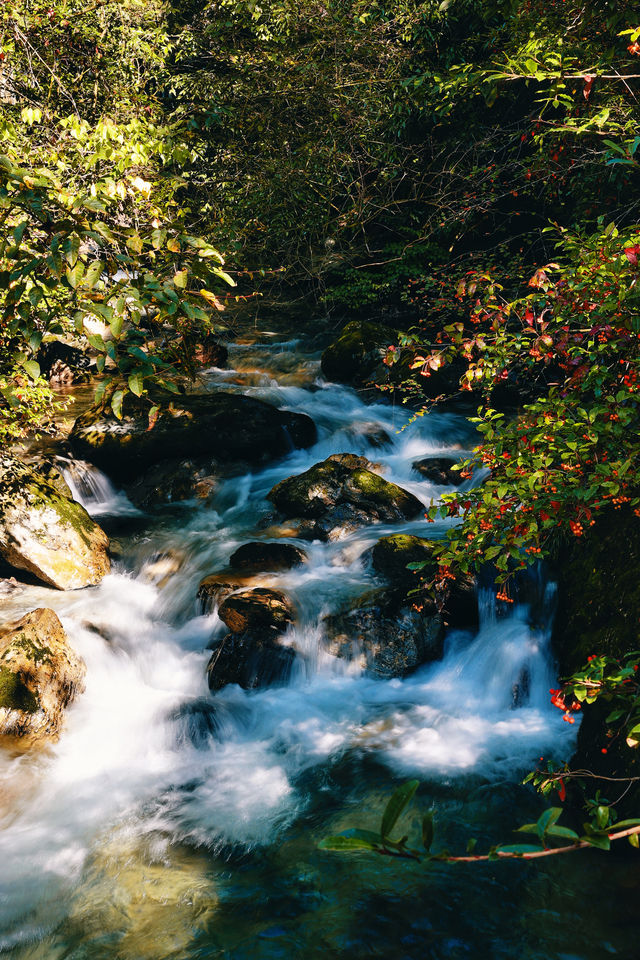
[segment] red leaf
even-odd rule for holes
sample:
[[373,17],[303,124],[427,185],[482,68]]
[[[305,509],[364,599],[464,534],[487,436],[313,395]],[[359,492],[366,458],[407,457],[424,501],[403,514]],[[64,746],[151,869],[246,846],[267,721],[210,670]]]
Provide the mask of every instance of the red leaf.
[[637,265],[638,261],[638,255],[640,252],[640,245],[636,245],[632,247],[628,247],[624,249],[624,253],[628,260],[632,265]]
[[596,78],[595,75],[585,75],[584,79],[585,81],[583,89],[583,95],[586,101],[588,100],[592,91],[593,85]]

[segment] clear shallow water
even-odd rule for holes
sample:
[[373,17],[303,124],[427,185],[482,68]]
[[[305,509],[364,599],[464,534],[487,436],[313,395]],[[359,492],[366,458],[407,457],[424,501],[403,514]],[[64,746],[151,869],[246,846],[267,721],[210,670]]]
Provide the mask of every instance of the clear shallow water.
[[[439,842],[461,852],[472,835],[483,845],[509,838],[512,827],[537,816],[538,800],[518,783],[539,755],[570,755],[572,732],[548,702],[554,676],[548,650],[549,623],[532,629],[526,606],[499,618],[489,597],[483,599],[479,634],[450,633],[443,659],[402,681],[374,682],[323,649],[321,617],[374,585],[365,554],[381,535],[399,530],[442,535],[444,526],[376,524],[334,544],[303,544],[310,561],[301,568],[262,579],[292,595],[300,616],[289,638],[303,654],[288,686],[249,693],[229,686],[212,698],[204,680],[210,645],[223,630],[216,614],[200,616],[194,599],[200,578],[225,567],[230,553],[273,521],[265,495],[274,483],[336,452],[362,453],[426,503],[443,492],[411,472],[412,459],[473,445],[473,435],[463,418],[450,413],[421,419],[400,433],[410,417],[404,407],[365,403],[350,389],[321,382],[316,355],[305,356],[303,344],[272,339],[233,348],[229,370],[207,372],[205,385],[239,390],[312,415],[319,429],[319,443],[251,474],[225,480],[208,507],[189,502],[144,517],[97,472],[75,478],[76,492],[103,523],[117,518],[120,560],[100,587],[68,594],[37,587],[2,602],[3,618],[46,604],[58,610],[73,644],[87,663],[87,691],[70,710],[61,742],[36,756],[0,755],[0,951],[17,958],[258,958],[335,956],[588,958],[635,955],[624,913],[639,883],[625,862],[594,853],[544,863],[425,867],[366,857],[342,858],[316,849],[321,836],[355,825],[374,827],[395,783],[413,776],[423,781],[416,807],[437,806]],[[513,710],[513,689],[527,671],[530,700]],[[158,567],[157,556],[171,550],[171,567]],[[406,823],[417,831],[417,812]]]

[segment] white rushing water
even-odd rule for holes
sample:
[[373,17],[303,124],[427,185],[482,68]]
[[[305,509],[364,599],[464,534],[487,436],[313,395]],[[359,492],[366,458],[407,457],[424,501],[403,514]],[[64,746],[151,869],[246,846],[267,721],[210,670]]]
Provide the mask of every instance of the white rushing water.
[[[289,639],[306,655],[287,686],[250,692],[229,685],[213,698],[206,684],[207,646],[223,630],[216,614],[198,615],[195,597],[200,577],[223,568],[235,548],[258,535],[272,508],[264,498],[273,484],[336,452],[355,452],[379,464],[385,475],[427,502],[443,493],[411,470],[413,459],[468,448],[474,441],[465,419],[451,413],[422,418],[402,432],[410,416],[402,406],[364,403],[351,389],[321,382],[315,358],[301,365],[290,343],[236,347],[230,356],[233,369],[208,373],[209,386],[237,389],[311,416],[318,426],[319,443],[253,473],[224,481],[211,506],[191,503],[172,508],[161,523],[153,522],[124,542],[123,558],[99,587],[67,594],[36,587],[3,602],[3,619],[40,605],[56,608],[74,646],[87,663],[87,690],[70,709],[61,741],[35,756],[0,755],[0,948],[37,939],[75,909],[78,884],[87,882],[88,863],[125,824],[129,843],[157,831],[171,840],[220,849],[229,844],[253,847],[269,843],[310,800],[299,786],[301,773],[354,752],[372,752],[397,775],[450,778],[480,770],[488,777],[511,777],[571,734],[547,696],[554,679],[548,647],[550,623],[531,627],[525,605],[498,619],[492,598],[484,598],[478,635],[451,631],[442,661],[425,666],[404,680],[373,680],[323,650],[321,618],[375,583],[364,554],[382,534],[403,531],[442,536],[444,524],[427,528],[422,520],[400,525],[375,524],[333,544],[303,544],[310,561],[297,569],[263,578],[292,596],[300,615]],[[69,466],[65,474],[77,497],[95,513],[134,515],[130,503],[97,471]],[[157,557],[169,555],[169,567],[158,567]]]

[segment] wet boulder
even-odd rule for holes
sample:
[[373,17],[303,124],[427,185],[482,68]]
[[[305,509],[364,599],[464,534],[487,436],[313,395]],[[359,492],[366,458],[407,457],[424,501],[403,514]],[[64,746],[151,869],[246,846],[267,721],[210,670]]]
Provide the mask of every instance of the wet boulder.
[[[437,560],[434,556],[435,543],[427,539],[403,534],[399,534],[381,538],[371,550],[371,562],[374,570],[405,595],[418,586],[419,578],[427,581],[433,578],[438,568]],[[476,578],[471,574],[459,573],[455,579],[446,578],[440,581],[438,601],[446,625],[459,628],[477,628],[479,617]],[[434,601],[420,599],[426,611],[435,611]],[[424,568],[417,573],[406,568],[412,563],[425,563]]]
[[217,612],[230,631],[213,652],[207,670],[210,689],[217,690],[230,683],[236,683],[247,690],[286,681],[290,673],[296,655],[294,650],[281,642],[283,634],[294,619],[294,609],[287,597],[278,591],[258,588],[234,593],[223,598]]
[[243,462],[257,464],[284,454],[296,447],[308,447],[316,441],[316,428],[307,415],[282,411],[261,400],[236,394],[219,392],[210,394],[189,394],[174,398],[162,409],[150,430],[148,401],[129,395],[125,398],[121,420],[111,412],[94,408],[80,416],[74,424],[69,440],[76,454],[93,462],[115,479],[132,479],[151,466],[169,458],[174,459],[211,457],[221,463]]
[[423,477],[436,485],[459,486],[465,478],[462,475],[461,471],[453,468],[460,462],[459,458],[455,458],[446,456],[440,457],[429,457],[413,462],[412,468]]
[[269,492],[268,497],[285,518],[297,518],[309,521],[304,532],[308,538],[326,540],[336,539],[343,534],[374,521],[397,521],[415,518],[424,508],[423,504],[409,492],[385,480],[370,469],[373,465],[364,458],[349,454],[336,454],[317,464],[303,473],[280,482]]
[[281,644],[278,640],[263,633],[253,634],[228,633],[213,652],[207,667],[207,676],[209,687],[214,693],[229,684],[237,684],[244,689],[255,689],[287,682],[297,655],[292,648]]
[[253,541],[243,545],[234,552],[229,560],[230,567],[250,574],[265,571],[282,571],[291,569],[304,563],[307,558],[303,550],[292,544],[280,541]]
[[382,379],[386,371],[383,361],[388,347],[397,341],[397,331],[383,325],[365,321],[354,320],[347,324],[337,338],[322,354],[321,363],[322,372],[328,380],[341,383],[363,384],[370,380]]
[[0,627],[0,736],[18,738],[28,744],[56,739],[62,727],[65,707],[84,689],[85,664],[70,646],[64,630],[57,616],[51,609],[38,608],[17,622]]
[[379,590],[367,594],[355,604],[324,619],[327,648],[332,655],[350,662],[356,662],[367,675],[380,679],[403,677],[423,664],[440,659],[443,653],[444,627],[442,618],[436,613],[427,614],[414,608],[410,601],[393,590]]
[[264,588],[257,588],[238,592],[226,597],[220,604],[218,611],[220,618],[227,626],[231,632],[237,634],[249,632],[254,633],[267,633],[276,635],[283,632],[294,620],[294,609],[287,597],[281,592]]
[[62,590],[74,589],[97,584],[109,572],[108,537],[80,504],[62,494],[46,475],[14,458],[0,455],[0,556],[13,567],[27,571],[45,583]]

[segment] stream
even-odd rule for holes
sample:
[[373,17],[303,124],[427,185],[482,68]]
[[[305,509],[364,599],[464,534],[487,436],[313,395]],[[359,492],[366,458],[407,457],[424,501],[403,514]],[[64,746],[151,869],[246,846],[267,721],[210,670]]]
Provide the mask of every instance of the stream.
[[[422,784],[404,823],[412,838],[418,835],[421,809],[436,808],[436,846],[463,853],[469,838],[477,838],[479,852],[498,842],[513,842],[513,828],[538,816],[543,804],[520,780],[541,757],[570,758],[575,732],[548,700],[556,679],[549,649],[554,585],[546,585],[545,617],[523,605],[498,610],[491,591],[481,594],[479,632],[448,631],[443,660],[423,667],[404,679],[377,680],[327,653],[321,619],[377,584],[366,554],[381,535],[400,532],[443,537],[447,523],[373,524],[333,543],[297,542],[308,554],[308,563],[287,572],[263,575],[262,582],[291,596],[300,615],[288,638],[303,653],[286,685],[247,692],[233,685],[212,696],[205,680],[211,645],[226,631],[215,612],[204,615],[195,600],[200,579],[226,567],[230,554],[246,541],[268,536],[273,509],[265,497],[274,484],[337,452],[362,454],[425,503],[445,492],[411,470],[414,459],[472,448],[474,432],[462,414],[443,412],[411,420],[408,409],[386,401],[366,402],[354,390],[322,380],[317,342],[257,331],[230,348],[229,369],[205,371],[201,387],[241,392],[314,418],[319,441],[260,469],[222,481],[211,500],[170,504],[147,514],[139,510],[94,467],[66,474],[75,495],[107,530],[117,550],[112,572],[98,587],[66,593],[35,586],[0,600],[4,620],[42,605],[54,608],[87,667],[86,691],[69,710],[60,742],[33,755],[0,753],[0,954],[19,960],[136,960],[150,958],[273,960],[277,958],[554,958],[568,960],[637,956],[633,925],[638,883],[628,862],[594,851],[541,863],[417,864],[367,855],[345,856],[318,850],[320,838],[355,825],[375,829],[392,790],[404,779],[417,778]],[[525,670],[529,679],[528,700],[514,708],[513,688]],[[171,557],[169,572],[157,558]]]

